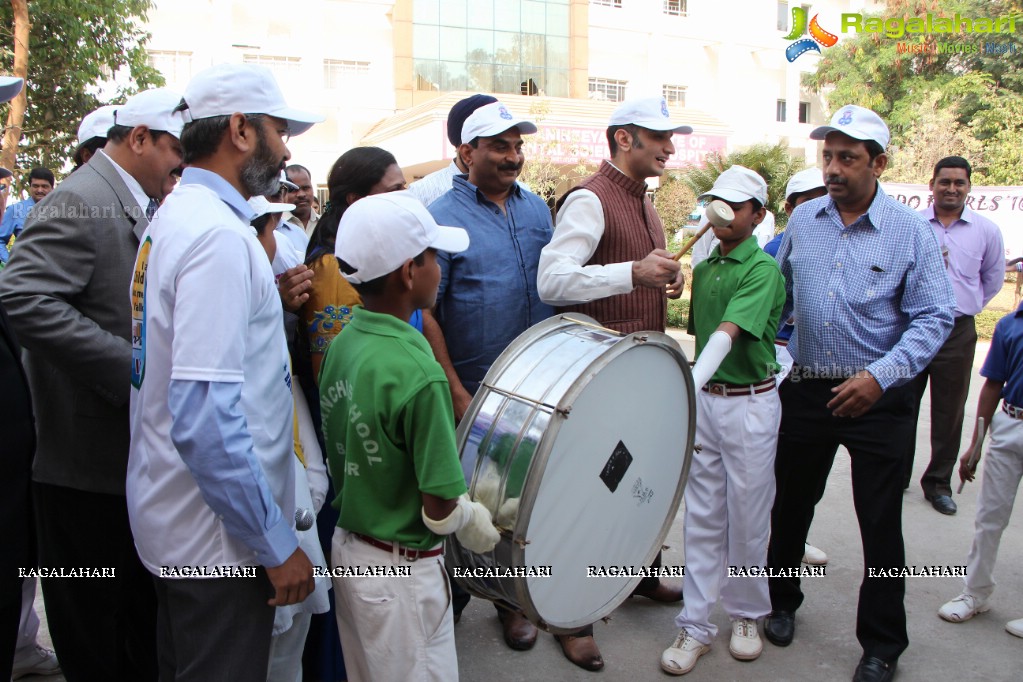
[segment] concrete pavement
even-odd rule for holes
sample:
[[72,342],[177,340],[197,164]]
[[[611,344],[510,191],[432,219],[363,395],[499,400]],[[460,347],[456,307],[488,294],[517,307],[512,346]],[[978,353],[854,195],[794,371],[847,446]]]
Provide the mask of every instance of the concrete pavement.
[[[795,642],[783,649],[764,641],[764,653],[756,662],[737,662],[727,653],[729,622],[719,608],[712,617],[720,632],[709,653],[703,656],[685,680],[758,680],[815,682],[850,679],[861,653],[854,631],[858,589],[862,576],[862,552],[851,497],[849,457],[843,450],[838,455],[810,533],[810,541],[829,553],[826,577],[805,579],[806,600],[797,615]],[[1006,682],[1023,679],[1023,640],[1004,631],[1005,622],[1023,615],[1023,514],[1019,504],[1002,541],[996,572],[998,585],[991,611],[963,624],[948,624],[936,616],[941,604],[959,594],[962,583],[958,577],[908,578],[906,599],[910,644],[900,661],[896,680],[903,682],[932,682],[936,680],[983,680]],[[677,635],[673,621],[678,605],[659,605],[644,599],[628,599],[607,622],[595,625],[595,635],[607,664],[601,673],[588,673],[567,662],[553,637],[542,632],[533,651],[515,652],[502,642],[500,626],[489,603],[473,599],[455,629],[461,679],[476,682],[546,681],[550,680],[624,682],[671,679],[659,670],[659,654]],[[971,542],[979,481],[968,485],[956,499],[959,514],[951,517],[940,515],[924,500],[917,482],[929,459],[929,396],[924,396],[913,482],[904,499],[903,523],[908,565],[963,565]],[[665,543],[664,565],[683,565],[681,508]],[[977,394],[984,380],[975,373],[968,402],[964,436],[967,442],[974,422]],[[987,343],[978,346],[974,367],[979,370],[987,351]],[[677,333],[685,351],[692,358],[692,339]],[[45,618],[40,597],[36,599],[40,616]],[[44,624],[40,639],[48,642]]]

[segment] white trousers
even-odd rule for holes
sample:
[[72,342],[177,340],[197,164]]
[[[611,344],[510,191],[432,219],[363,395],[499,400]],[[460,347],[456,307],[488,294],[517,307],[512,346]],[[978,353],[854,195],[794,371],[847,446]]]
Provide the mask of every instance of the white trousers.
[[708,617],[719,596],[730,619],[764,617],[771,609],[766,576],[727,578],[728,567],[763,569],[766,564],[771,512],[775,494],[774,462],[781,415],[780,401],[776,390],[753,396],[723,397],[700,390],[697,394],[697,421],[696,442],[702,446],[701,452],[694,452],[685,492],[684,548],[685,556],[684,607],[674,621],[679,628],[686,628],[697,641],[709,645],[717,633],[717,628]]
[[332,545],[332,567],[373,566],[409,566],[411,577],[333,577],[337,619],[349,682],[418,681],[453,682],[459,680],[449,584],[443,563],[443,555],[410,562],[403,557],[369,545],[344,529],[338,528],[334,533]]
[[15,664],[30,657],[34,656],[40,622],[35,610],[34,605],[38,578],[24,578],[22,584],[22,597],[20,621],[15,653],[13,660]]
[[1008,524],[1023,473],[1023,421],[1011,418],[998,408],[993,417],[988,448],[983,460],[983,474],[975,522],[975,533],[967,562],[967,576],[964,581],[966,593],[984,601],[990,597],[995,587],[993,571],[1002,533]]

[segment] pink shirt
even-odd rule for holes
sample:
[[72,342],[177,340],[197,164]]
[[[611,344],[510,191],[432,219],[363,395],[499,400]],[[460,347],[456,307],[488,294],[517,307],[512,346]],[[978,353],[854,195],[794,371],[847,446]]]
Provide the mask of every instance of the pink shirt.
[[956,316],[977,314],[1001,289],[1004,278],[1004,247],[1001,231],[995,223],[964,205],[961,217],[946,228],[935,216],[934,208],[931,206],[919,212],[929,222],[940,245],[956,300]]

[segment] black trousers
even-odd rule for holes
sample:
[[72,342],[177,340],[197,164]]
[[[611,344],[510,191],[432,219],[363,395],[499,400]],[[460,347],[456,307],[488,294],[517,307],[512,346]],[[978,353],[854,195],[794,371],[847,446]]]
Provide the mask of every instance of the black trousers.
[[[865,654],[889,661],[896,661],[908,645],[904,600],[905,578],[869,577],[869,569],[890,569],[906,565],[901,523],[903,462],[908,438],[912,434],[913,394],[906,386],[888,389],[868,413],[855,419],[834,417],[826,406],[833,396],[831,390],[840,380],[804,379],[796,383],[784,382],[780,390],[783,410],[776,461],[777,492],[772,513],[768,564],[774,568],[798,569],[817,502],[822,498],[837,448],[843,444],[850,452],[853,500],[860,529],[864,556],[864,577],[860,587],[856,634]],[[772,609],[795,612],[804,600],[798,578],[770,578]]]
[[37,522],[39,565],[48,568],[114,568],[115,578],[41,578],[49,631],[67,682],[104,680],[155,680],[157,676],[156,651],[156,602],[152,576],[142,565],[136,552],[129,524],[125,497],[84,491],[34,482],[33,491]]
[[258,567],[256,577],[234,577],[210,579],[154,579],[159,606],[157,623],[160,677],[161,682],[253,681],[260,682],[266,679],[275,609],[267,604],[274,591],[263,567]]
[[931,404],[930,462],[920,481],[925,496],[952,495],[951,478],[959,458],[966,402],[969,390],[977,341],[974,316],[960,316],[955,319],[953,330],[929,365],[911,384],[915,393],[915,413],[912,438],[907,449],[904,482],[910,481],[915,453],[917,420],[921,400],[929,379]]

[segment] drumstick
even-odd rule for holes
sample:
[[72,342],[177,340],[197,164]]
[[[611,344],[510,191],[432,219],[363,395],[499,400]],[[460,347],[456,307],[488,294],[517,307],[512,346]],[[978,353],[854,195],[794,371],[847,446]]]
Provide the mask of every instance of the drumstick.
[[706,208],[705,212],[706,224],[701,227],[697,234],[685,243],[679,253],[673,256],[672,259],[677,261],[696,244],[712,226],[724,227],[731,223],[735,218],[734,213],[730,207],[721,200],[713,200]]

